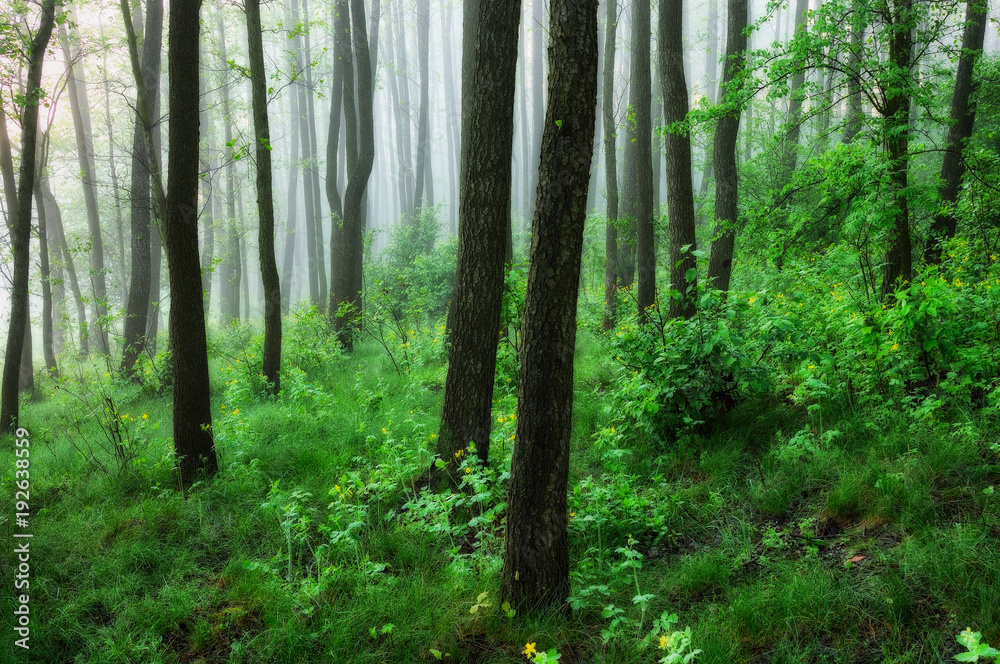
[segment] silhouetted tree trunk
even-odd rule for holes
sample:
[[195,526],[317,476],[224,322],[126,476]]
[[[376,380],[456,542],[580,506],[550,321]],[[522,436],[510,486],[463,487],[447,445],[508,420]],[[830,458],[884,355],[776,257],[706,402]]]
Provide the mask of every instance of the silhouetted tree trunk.
[[[159,114],[159,86],[162,42],[163,12],[162,0],[148,0],[140,65],[137,40],[132,27],[132,20],[128,13],[123,14],[127,28],[130,53],[137,90],[137,115],[134,129],[131,168],[131,205],[130,216],[131,238],[131,263],[129,295],[125,315],[122,365],[121,370],[124,375],[131,375],[138,357],[150,343],[147,334],[150,328],[149,317],[153,279],[151,245],[153,198],[151,194],[151,179],[155,178],[157,217],[162,219],[165,214],[162,185],[160,177],[158,147],[154,124]],[[127,13],[128,3],[123,1],[123,11]]]
[[91,283],[94,296],[94,332],[100,353],[109,354],[108,336],[106,331],[108,308],[103,244],[96,186],[96,168],[94,162],[92,131],[89,102],[84,75],[84,67],[76,68],[65,25],[61,24],[58,29],[61,45],[67,61],[67,92],[74,124],[78,158],[86,208],[90,243]]
[[614,110],[614,83],[618,12],[617,0],[607,0],[606,28],[603,77],[603,97],[602,106],[603,112],[607,217],[605,239],[606,260],[605,265],[605,313],[603,321],[603,328],[608,331],[614,326],[617,315],[616,293],[620,283],[618,256],[618,234],[617,227],[619,200],[617,174],[617,136],[618,128]]
[[470,68],[463,70],[462,144],[458,258],[451,316],[450,354],[437,454],[446,461],[455,459],[453,454],[474,442],[481,462],[488,463],[492,402],[504,280],[504,267],[510,222],[514,104],[520,0],[466,0],[465,11],[471,20],[464,21],[463,48],[473,50],[474,56],[464,61]]
[[[170,5],[168,50],[169,106],[167,209],[164,226],[164,239],[168,262],[171,307],[169,323],[170,343],[173,356],[173,426],[174,446],[182,484],[188,487],[200,477],[212,476],[218,472],[212,428],[205,319],[202,299],[198,239],[199,102],[199,13],[201,0],[172,0]],[[260,36],[259,28],[251,33]],[[258,0],[248,0],[248,6]]]
[[953,209],[957,202],[966,166],[963,151],[965,144],[972,135],[976,112],[974,95],[977,84],[973,77],[975,62],[983,47],[988,6],[981,0],[970,0],[967,4],[966,23],[963,36],[962,55],[958,64],[951,106],[951,125],[948,133],[941,175],[940,199],[945,208],[936,214],[932,224],[924,256],[926,263],[940,263],[941,253],[940,243],[955,236],[958,220]]
[[912,269],[912,250],[907,193],[908,181],[908,152],[910,93],[910,72],[913,43],[913,27],[912,0],[894,0],[890,5],[892,24],[887,66],[882,84],[884,91],[884,106],[880,110],[885,122],[885,140],[889,154],[890,176],[895,203],[894,225],[889,234],[889,245],[883,270],[881,293],[883,299],[895,290],[899,280],[909,280]]
[[[690,317],[694,312],[694,301],[687,288],[695,286],[697,263],[692,251],[696,249],[690,137],[687,131],[679,130],[668,133],[665,137],[669,245],[670,289],[680,292],[680,299],[671,296],[669,311],[671,317]],[[684,0],[661,0],[659,23],[659,67],[664,96],[664,122],[668,126],[685,121],[688,110],[688,93],[683,64],[683,37],[681,29]],[[694,268],[694,275],[687,274]]]
[[[19,411],[18,388],[25,331],[28,327],[29,252],[31,228],[31,211],[36,171],[36,140],[38,128],[38,102],[23,104],[21,120],[21,158],[17,186],[17,205],[7,210],[10,224],[10,239],[13,258],[11,300],[11,307],[0,395],[0,435],[13,432],[18,426]],[[27,100],[38,99],[44,58],[54,23],[54,0],[42,0],[40,23],[31,44],[25,88]]]
[[548,106],[543,138],[524,317],[516,432],[509,487],[502,588],[502,597],[520,612],[551,608],[566,611],[570,587],[567,533],[567,493],[573,398],[573,362],[577,324],[576,317],[587,192],[594,136],[598,60],[597,47],[597,0],[552,0],[550,5]]
[[247,0],[245,4],[249,50],[253,115],[255,133],[256,179],[257,203],[259,222],[258,240],[260,268],[263,281],[265,334],[262,369],[270,393],[276,395],[280,391],[281,325],[281,293],[274,251],[274,214],[270,148],[271,144],[267,106],[267,81],[263,51],[263,42],[259,0]]
[[716,179],[715,208],[715,231],[716,237],[712,243],[708,274],[711,285],[719,290],[728,291],[732,273],[735,232],[734,226],[738,216],[738,190],[736,154],[741,109],[737,88],[729,89],[744,65],[747,46],[747,37],[745,33],[748,17],[748,0],[729,0],[726,59],[719,94],[719,103],[726,105],[726,112],[718,121],[715,137],[714,152],[714,167]]
[[347,349],[353,349],[353,332],[359,327],[362,310],[362,302],[363,238],[365,223],[362,200],[372,170],[374,155],[373,83],[363,0],[351,0],[351,16],[353,32],[354,55],[357,71],[358,129],[358,150],[357,159],[350,169],[344,204],[344,219],[339,260],[335,283],[337,312],[344,305],[349,309],[344,316],[338,317],[336,326]]

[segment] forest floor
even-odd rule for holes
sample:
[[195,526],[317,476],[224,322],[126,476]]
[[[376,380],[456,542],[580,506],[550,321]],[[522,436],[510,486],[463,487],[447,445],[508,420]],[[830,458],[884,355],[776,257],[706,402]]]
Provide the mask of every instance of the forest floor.
[[[982,632],[984,642],[1000,643],[1000,504],[991,487],[1000,480],[996,454],[980,451],[999,428],[969,412],[966,423],[933,426],[909,416],[855,411],[848,405],[829,402],[817,413],[776,398],[741,404],[705,434],[667,445],[640,438],[620,441],[604,398],[612,377],[608,354],[593,334],[580,331],[569,505],[573,612],[567,617],[508,616],[499,599],[504,481],[515,426],[516,390],[498,378],[490,472],[458,457],[450,467],[467,479],[466,494],[436,495],[421,491],[420,481],[439,422],[445,372],[443,361],[419,363],[399,372],[381,347],[369,341],[349,355],[300,361],[285,377],[283,396],[270,403],[252,396],[252,358],[213,343],[213,408],[222,475],[183,494],[176,490],[171,469],[169,398],[111,387],[102,369],[87,369],[87,379],[44,383],[44,400],[27,406],[22,417],[32,434],[31,651],[18,662],[159,664],[466,661],[480,664],[524,661],[526,644],[559,651],[562,663],[660,662],[662,619],[676,613],[666,633],[689,627],[698,662],[947,662],[963,650],[954,637],[967,626]],[[118,469],[106,447],[110,421],[119,419],[131,460]],[[104,417],[99,396],[126,394]],[[13,587],[11,557],[2,561],[3,585]],[[2,470],[6,494],[13,495],[12,464]],[[788,435],[810,428],[818,445]],[[13,523],[1,521],[9,542]]]

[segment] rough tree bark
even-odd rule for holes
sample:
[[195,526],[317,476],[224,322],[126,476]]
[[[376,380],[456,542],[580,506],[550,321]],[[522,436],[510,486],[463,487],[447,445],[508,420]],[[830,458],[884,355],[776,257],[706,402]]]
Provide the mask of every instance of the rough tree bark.
[[[665,135],[669,247],[670,288],[681,295],[670,299],[669,316],[688,318],[693,315],[695,302],[688,289],[695,285],[697,264],[695,256],[691,252],[696,249],[695,220],[693,197],[690,134],[685,128],[678,128]],[[682,22],[683,0],[661,0],[659,23],[659,68],[664,97],[664,120],[667,127],[685,121],[688,110],[688,93],[682,59],[683,47]],[[688,273],[695,269],[694,276]]]
[[938,264],[941,258],[941,242],[953,238],[957,227],[957,219],[954,212],[966,166],[963,151],[966,142],[971,137],[976,113],[974,97],[977,82],[973,78],[975,62],[983,48],[988,6],[983,0],[970,0],[967,4],[966,23],[963,36],[962,55],[959,60],[951,106],[951,122],[946,143],[946,149],[942,166],[939,196],[945,208],[936,214],[930,229],[930,234],[923,258],[927,263]]
[[218,472],[212,428],[205,319],[203,306],[198,245],[199,98],[199,72],[200,0],[172,0],[169,17],[168,61],[169,107],[167,204],[164,222],[164,247],[167,254],[171,304],[169,322],[170,343],[173,356],[173,424],[174,446],[182,485],[186,487],[201,477],[210,477]]
[[503,599],[521,612],[550,608],[566,611],[570,586],[567,533],[567,493],[573,397],[573,364],[576,329],[576,316],[586,202],[594,136],[598,61],[597,50],[597,0],[552,0],[550,9],[548,106],[543,138],[524,317],[516,435],[511,465],[502,585]]
[[726,113],[719,118],[715,136],[714,155],[714,168],[716,177],[715,210],[715,239],[712,243],[708,273],[708,277],[713,287],[723,291],[728,291],[732,273],[736,223],[738,211],[738,189],[736,159],[736,149],[739,128],[741,105],[734,82],[744,65],[747,46],[747,37],[745,33],[748,17],[748,0],[729,0],[726,59],[719,94],[720,103],[726,105]]
[[25,99],[21,116],[21,158],[17,186],[17,206],[8,211],[13,259],[12,276],[11,307],[0,395],[0,436],[14,431],[18,428],[19,409],[18,388],[25,331],[28,326],[29,253],[32,199],[34,188],[39,99],[43,93],[40,86],[45,53],[54,25],[54,0],[43,0],[39,25],[28,51],[28,69],[25,87]]
[[[653,197],[650,45],[651,39],[651,0],[633,0],[631,77],[630,82],[630,102],[634,115],[634,134],[633,143],[635,166],[634,195],[636,234],[636,253],[638,273],[637,302],[640,320],[645,320],[647,310],[655,301],[655,242],[653,220]],[[681,11],[676,14],[678,39],[680,35],[680,23]],[[686,101],[686,85],[683,91],[678,91]],[[690,181],[690,166],[688,166],[688,181]],[[662,8],[668,0],[661,0]],[[665,64],[661,61],[661,72]],[[677,55],[683,52],[678,48]]]
[[488,464],[492,400],[504,281],[505,247],[510,223],[514,104],[520,0],[467,0],[465,7],[467,15],[463,29],[464,48],[474,51],[463,72],[461,181],[459,211],[459,246],[451,317],[450,352],[437,454],[446,461],[454,459],[453,454],[474,442],[480,461]]

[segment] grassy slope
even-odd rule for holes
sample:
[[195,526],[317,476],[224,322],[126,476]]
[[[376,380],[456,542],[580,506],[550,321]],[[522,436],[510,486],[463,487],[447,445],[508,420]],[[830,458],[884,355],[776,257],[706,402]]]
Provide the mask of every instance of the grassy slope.
[[[184,497],[169,487],[169,400],[139,396],[127,409],[163,426],[147,435],[137,472],[121,478],[93,471],[69,443],[101,436],[93,421],[84,421],[82,438],[67,423],[79,405],[64,391],[26,409],[24,421],[33,427],[32,486],[33,517],[32,648],[28,662],[429,662],[431,647],[473,663],[521,661],[525,642],[559,648],[566,662],[657,662],[658,651],[638,647],[647,619],[667,608],[693,629],[700,662],[947,662],[958,649],[953,636],[968,624],[994,643],[1000,640],[1000,553],[997,546],[997,506],[982,490],[996,481],[997,470],[964,435],[827,407],[823,421],[842,432],[836,444],[804,461],[781,461],[770,452],[780,432],[798,431],[808,419],[804,412],[779,403],[750,403],[730,414],[712,436],[663,453],[643,446],[618,459],[593,445],[594,434],[608,424],[603,393],[610,378],[600,345],[584,332],[578,360],[571,530],[576,588],[608,585],[569,620],[506,618],[498,611],[499,528],[476,550],[431,527],[432,516],[408,520],[400,516],[439,418],[443,369],[434,363],[400,377],[379,349],[368,344],[341,360],[313,387],[302,381],[277,404],[228,406],[227,361],[213,360],[223,476]],[[367,525],[339,548],[319,549],[331,536],[318,529],[338,500],[348,507],[368,504]],[[637,589],[651,598],[643,631],[631,627],[609,645],[601,642],[602,608],[611,602],[639,618],[631,600]],[[301,517],[292,547],[292,583],[286,582],[288,545],[279,509],[293,503]],[[497,390],[497,440],[513,433],[514,394]],[[620,566],[629,536],[646,559],[636,575]],[[357,488],[364,500],[330,495],[333,485]],[[307,581],[329,566],[321,588],[314,592]],[[13,583],[10,559],[3,560],[3,585]],[[3,486],[11,489],[12,464],[3,464]],[[483,591],[490,606],[469,613]],[[288,493],[297,488],[312,495],[292,501]]]

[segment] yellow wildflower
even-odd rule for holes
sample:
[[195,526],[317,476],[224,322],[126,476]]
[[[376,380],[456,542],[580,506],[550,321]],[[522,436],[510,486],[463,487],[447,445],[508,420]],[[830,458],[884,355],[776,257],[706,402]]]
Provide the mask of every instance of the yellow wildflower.
[[527,658],[531,659],[532,655],[537,654],[536,643],[532,642],[533,643],[526,643],[524,650],[522,651],[526,656]]

